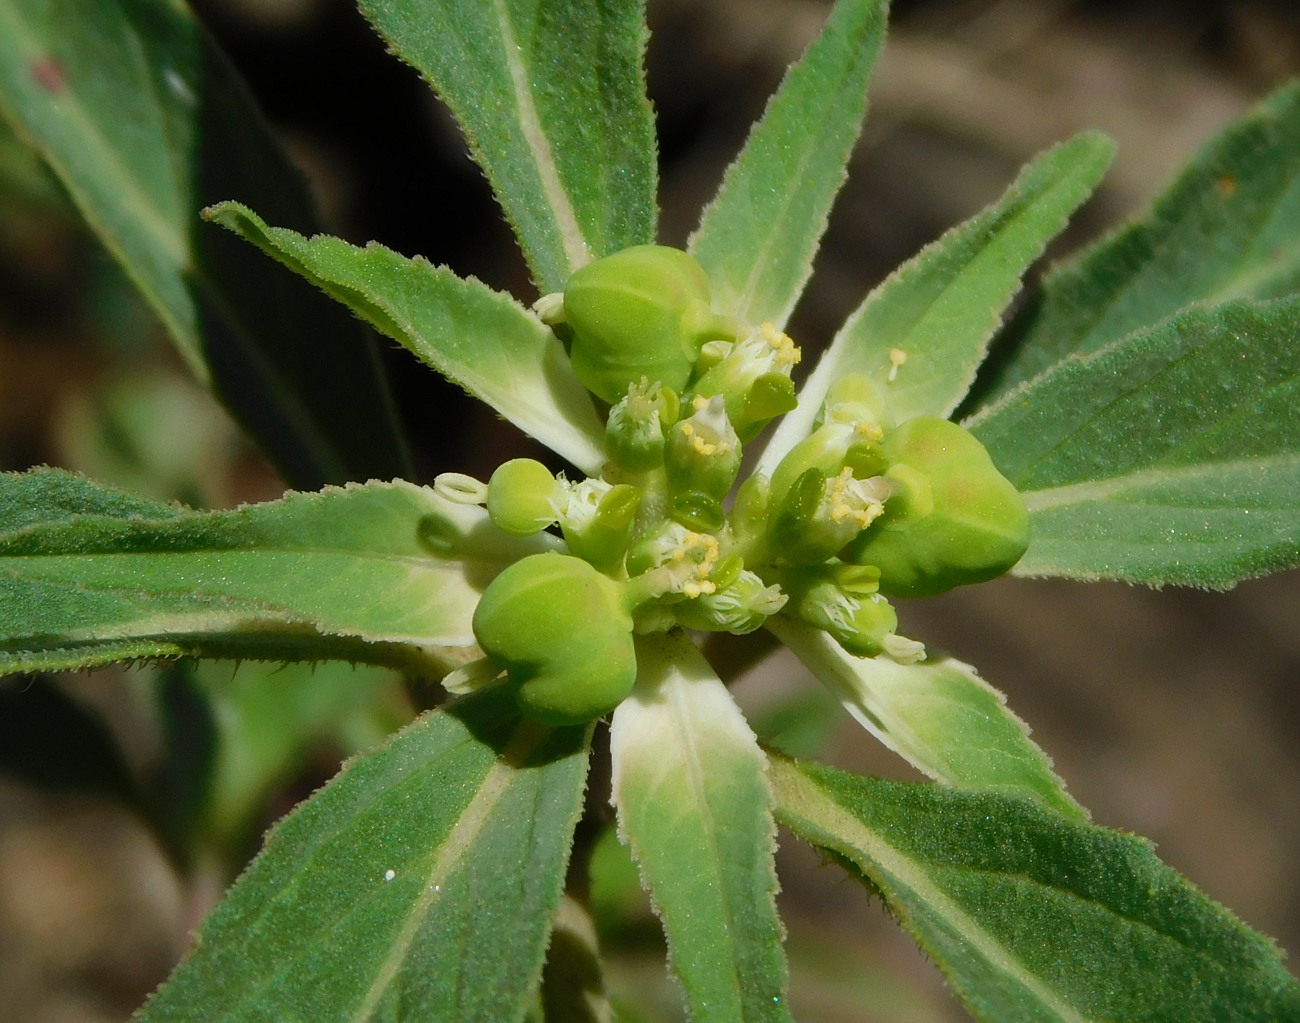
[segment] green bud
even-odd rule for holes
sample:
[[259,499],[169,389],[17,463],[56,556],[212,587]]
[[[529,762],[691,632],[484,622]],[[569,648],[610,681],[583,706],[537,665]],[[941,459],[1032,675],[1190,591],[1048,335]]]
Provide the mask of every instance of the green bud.
[[571,551],[600,569],[612,568],[622,558],[630,542],[642,495],[637,487],[627,484],[612,485],[602,480],[586,479],[577,484],[564,486],[560,519],[561,530]]
[[540,462],[526,458],[517,458],[504,463],[496,469],[488,483],[486,499],[487,510],[492,522],[503,531],[518,536],[532,535],[545,529],[557,521],[562,488],[550,471]]
[[886,599],[874,591],[873,584],[848,570],[858,566],[819,566],[818,568],[783,576],[783,583],[792,593],[792,610],[802,620],[829,633],[846,651],[857,656],[874,656],[886,650],[898,627],[896,612]]
[[792,410],[798,404],[790,374],[792,367],[800,361],[800,352],[791,339],[768,322],[737,343],[711,342],[706,348],[708,362],[712,363],[696,382],[693,389],[696,395],[706,397],[723,395],[728,416],[741,439],[746,441],[756,435],[774,418]]
[[692,257],[681,250],[655,245],[634,246],[593,262],[576,271],[565,286],[563,308],[565,322],[572,331],[571,358],[576,375],[589,390],[612,405],[626,395],[629,387],[645,378],[680,392],[687,384],[700,349],[708,340],[734,338],[734,324],[710,311],[710,284],[704,271]]
[[629,387],[627,392],[611,410],[606,423],[605,451],[610,459],[629,472],[644,473],[662,465],[665,445],[665,430],[676,421],[679,404],[678,396],[669,388],[643,379]]
[[626,561],[626,569],[630,577],[626,585],[628,595],[635,602],[662,599],[691,598],[716,591],[715,570],[723,568],[725,578],[731,574],[728,568],[729,559],[723,558],[717,537],[707,532],[696,532],[676,522],[666,522],[653,534],[636,543],[629,552]]
[[582,724],[610,712],[630,693],[637,676],[631,617],[625,609],[620,586],[578,558],[550,552],[527,557],[509,566],[487,586],[474,613],[472,624],[477,641],[488,656],[504,666],[521,709],[529,716],[548,725]]
[[696,409],[692,415],[678,422],[669,430],[665,452],[665,466],[670,486],[677,492],[695,491],[721,499],[728,494],[740,470],[742,454],[740,441],[728,418],[724,400],[720,395],[709,399],[696,398]]
[[717,573],[719,586],[715,592],[671,606],[678,622],[685,627],[705,631],[723,631],[741,635],[757,630],[771,615],[783,609],[787,599],[778,586],[765,584],[761,578],[751,571],[741,570],[724,584],[721,577],[723,573]]
[[884,432],[872,423],[863,421],[850,423],[834,422],[823,425],[789,451],[775,469],[770,483],[773,500],[780,502],[795,482],[811,468],[816,468],[827,478],[837,477],[844,468],[849,468],[857,479],[865,480],[884,472],[890,464],[879,442]]
[[766,547],[778,560],[788,564],[817,564],[836,554],[884,512],[884,500],[893,492],[894,485],[882,475],[860,479],[846,466],[830,479],[817,467],[808,468],[788,490],[773,516]]
[[819,418],[819,423],[865,424],[882,428],[893,427],[894,421],[888,401],[882,388],[875,380],[863,374],[848,374],[835,380],[829,387]]
[[988,580],[1004,573],[1019,560],[1027,548],[1029,523],[1023,500],[1010,482],[997,471],[983,446],[966,430],[947,420],[922,416],[905,422],[886,436],[881,444],[892,465],[886,474],[897,486],[878,522],[860,536],[842,553],[846,560],[880,567],[882,592],[895,596],[922,596],[940,593],[959,585]]

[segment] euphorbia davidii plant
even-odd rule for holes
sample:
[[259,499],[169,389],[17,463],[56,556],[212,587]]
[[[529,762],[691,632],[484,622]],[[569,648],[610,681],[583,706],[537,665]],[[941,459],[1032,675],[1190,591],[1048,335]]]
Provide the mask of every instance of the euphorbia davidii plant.
[[[799,345],[786,333],[865,110],[866,83],[885,28],[880,0],[842,0],[772,100],[683,251],[656,244],[654,130],[641,72],[645,32],[638,2],[362,0],[363,13],[455,112],[520,241],[541,297],[529,304],[422,260],[314,234],[272,153],[239,127],[243,102],[184,12],[147,0],[61,17],[36,0],[0,3],[0,97],[155,304],[188,355],[300,486],[365,478],[400,459],[360,340],[350,347],[311,294],[260,299],[260,273],[190,219],[218,180],[238,198],[205,211],[487,403],[569,464],[561,473],[531,459],[508,460],[485,481],[449,472],[430,485],[355,482],[225,512],[158,504],[48,468],[0,478],[0,666],[12,673],[184,656],[367,662],[441,680],[456,695],[358,759],[272,831],[263,852],[202,927],[192,952],[140,1019],[608,1019],[609,1007],[587,967],[598,955],[572,850],[597,729],[608,729],[609,791],[591,792],[594,815],[608,801],[661,921],[689,1016],[702,1021],[790,1019],[773,860],[777,822],[831,856],[885,900],[977,1017],[989,1020],[1300,1019],[1300,991],[1273,947],[1160,863],[1144,842],[1090,824],[1023,727],[974,669],[898,634],[893,602],[1013,573],[1219,587],[1300,562],[1298,355],[1300,88],[1286,87],[1200,154],[1149,214],[1050,277],[996,372],[979,372],[1024,273],[1096,185],[1112,154],[1108,140],[1086,133],[1039,155],[992,206],[945,235],[865,296],[798,390]],[[785,643],[869,731],[934,781],[895,784],[796,761],[760,745],[700,641],[709,633],[765,630]],[[129,138],[83,69],[103,65],[142,116]],[[178,151],[205,172],[176,176]],[[220,132],[234,132],[244,147],[220,153]]]

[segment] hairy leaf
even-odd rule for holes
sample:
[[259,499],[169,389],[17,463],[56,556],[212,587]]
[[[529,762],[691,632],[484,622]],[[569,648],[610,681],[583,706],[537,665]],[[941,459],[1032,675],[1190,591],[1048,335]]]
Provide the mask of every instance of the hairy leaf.
[[1105,1020],[1126,1023],[1279,1023],[1300,1017],[1300,986],[1284,967],[1275,945],[1245,926],[1158,859],[1144,840],[1065,818],[1028,802],[1003,796],[863,778],[829,768],[795,763],[773,756],[772,772],[781,822],[807,841],[831,852],[861,875],[942,969],[955,992],[978,1019],[994,1023],[1080,1023]]
[[769,473],[790,448],[808,434],[832,383],[848,374],[863,374],[886,385],[892,414],[900,422],[919,415],[948,417],[967,393],[1006,308],[1019,289],[1023,274],[1091,193],[1113,157],[1113,144],[1103,136],[1085,133],[1048,150],[1026,167],[1000,200],[928,246],[875,289],[845,323],[801,391],[798,410],[784,418],[763,457],[761,468]]
[[1043,297],[1010,361],[997,373],[995,388],[1002,391],[1047,369],[1066,355],[1091,353],[1132,331],[1151,326],[1191,304],[1215,304],[1236,298],[1270,299],[1300,291],[1300,120],[1300,84],[1298,80],[1280,90],[1249,115],[1231,126],[1196,155],[1145,215],[1051,275],[1045,282]]
[[683,988],[690,1017],[695,1023],[790,1020],[785,1001],[786,968],[775,905],[774,834],[765,758],[735,703],[687,637],[646,637],[637,647],[641,674],[634,694],[615,710],[611,730],[613,789],[621,839],[630,845],[667,936],[671,965]]
[[838,0],[818,38],[791,68],[736,161],[730,166],[715,200],[706,208],[688,247],[711,277],[715,310],[754,324],[769,321],[780,327],[788,318],[808,278],[833,200],[844,181],[846,166],[866,113],[866,85],[884,36],[887,0]]
[[204,215],[235,232],[308,279],[457,384],[494,407],[501,414],[588,473],[596,474],[603,462],[603,431],[588,394],[573,374],[563,348],[550,330],[509,296],[419,258],[409,259],[373,242],[361,249],[333,236],[306,237],[285,229],[269,227],[255,214],[238,204],[226,203],[209,209]]
[[1295,342],[1300,298],[1264,303],[1239,302],[1186,312],[1155,328],[1134,334],[1093,355],[1064,362],[981,413],[969,424],[1004,474],[1022,491],[1031,513],[1031,548],[1014,571],[1020,575],[1121,579],[1151,585],[1176,584],[1221,588],[1243,579],[1300,564],[1300,347]]
[[205,204],[234,196],[253,203],[279,221],[310,232],[317,226],[306,183],[276,147],[243,86],[183,5],[159,0],[0,0],[0,111],[52,166],[92,228],[150,302],[196,377],[212,387],[268,452],[293,485],[306,488],[404,472],[405,462],[371,341],[346,314],[287,272],[262,266],[220,232],[204,227],[197,214]]
[[1067,794],[1047,755],[1029,738],[1029,728],[1006,705],[1005,697],[985,682],[971,666],[950,658],[903,665],[883,655],[871,658],[850,655],[826,633],[784,616],[775,616],[766,624],[840,701],[852,717],[887,746],[925,774],[952,786],[1026,796],[1070,817],[1083,818],[1086,812]]
[[[276,664],[253,662],[232,667],[228,662],[204,661],[170,666],[172,672],[186,671],[211,706],[217,738],[210,794],[203,807],[203,833],[228,848],[239,848],[264,826],[268,797],[301,776],[308,758],[318,757],[322,746],[350,755],[374,746],[412,717],[399,674],[380,668],[336,662]],[[184,755],[185,732],[177,736],[177,755]]]
[[495,1023],[518,1020],[541,969],[546,940],[560,898],[572,831],[581,808],[587,761],[584,729],[549,730],[519,719],[510,691],[499,688],[418,719],[378,750],[351,761],[333,781],[273,829],[262,853],[204,924],[189,957],[137,1016],[138,1023],[190,1020],[254,1021],[301,1019],[321,1023],[416,1019]]
[[455,115],[519,239],[538,287],[544,292],[560,291],[571,272],[590,260],[636,244],[654,242],[656,211],[656,152],[653,121],[645,90],[642,62],[646,36],[642,2],[594,3],[582,0],[363,0],[359,7],[398,55],[422,74]]
[[49,469],[0,476],[0,672],[83,668],[123,659],[196,655],[296,660],[335,657],[442,674],[447,649],[473,647],[470,619],[479,593],[504,565],[546,543],[508,537],[494,529],[481,509],[451,504],[427,489],[404,483],[351,485],[223,512],[195,512],[134,498]]

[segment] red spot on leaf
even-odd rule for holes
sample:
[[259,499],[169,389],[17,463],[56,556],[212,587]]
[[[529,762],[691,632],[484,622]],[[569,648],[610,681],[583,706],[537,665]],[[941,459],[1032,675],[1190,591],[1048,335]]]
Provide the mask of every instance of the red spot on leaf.
[[1233,175],[1224,173],[1219,176],[1216,183],[1219,194],[1225,199],[1231,198],[1237,189],[1237,180]]
[[31,63],[29,70],[32,78],[36,84],[47,92],[54,94],[62,92],[66,86],[66,77],[62,66],[54,57],[47,57]]

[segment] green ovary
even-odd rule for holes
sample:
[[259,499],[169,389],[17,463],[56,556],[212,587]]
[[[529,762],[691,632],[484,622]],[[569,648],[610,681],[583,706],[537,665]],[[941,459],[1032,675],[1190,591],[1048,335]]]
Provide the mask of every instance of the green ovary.
[[612,405],[627,394],[629,387],[644,379],[680,391],[687,382],[704,342],[733,336],[731,323],[711,313],[709,280],[696,261],[684,251],[662,246],[635,246],[589,264],[573,274],[563,293],[564,320],[572,330],[571,361],[579,380],[596,395]]
[[504,666],[521,708],[532,718],[552,725],[581,724],[608,713],[631,692],[637,674],[630,617],[623,608],[618,585],[582,560],[558,553],[544,553],[523,558],[503,571],[487,586],[471,622],[476,638],[487,655]]
[[1012,484],[998,472],[982,445],[967,430],[946,420],[920,416],[906,422],[886,435],[881,444],[891,466],[884,474],[895,483],[898,492],[890,498],[880,519],[851,542],[842,554],[844,560],[880,568],[880,591],[891,596],[925,596],[940,593],[959,585],[985,581],[1005,573],[1021,558],[1028,546],[1029,517],[1022,499]]

